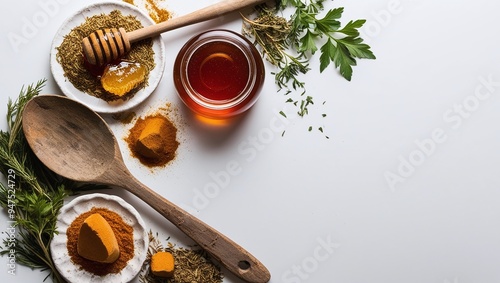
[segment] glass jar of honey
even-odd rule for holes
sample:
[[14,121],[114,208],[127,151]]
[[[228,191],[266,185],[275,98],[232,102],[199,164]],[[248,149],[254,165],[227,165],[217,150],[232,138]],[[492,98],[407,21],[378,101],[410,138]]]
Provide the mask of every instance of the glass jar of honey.
[[233,117],[247,111],[256,101],[264,81],[265,74],[263,61],[261,55],[252,43],[241,35],[231,31],[218,29],[204,32],[193,37],[182,47],[175,61],[173,74],[175,87],[183,103],[196,114],[213,119],[224,119]]

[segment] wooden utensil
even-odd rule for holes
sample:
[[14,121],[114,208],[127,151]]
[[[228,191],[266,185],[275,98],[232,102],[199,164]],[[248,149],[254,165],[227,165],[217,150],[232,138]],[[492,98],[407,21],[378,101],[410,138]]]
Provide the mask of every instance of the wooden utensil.
[[82,44],[83,52],[88,62],[93,65],[103,65],[119,58],[128,52],[131,47],[131,43],[147,38],[159,35],[164,32],[172,30],[189,25],[205,21],[235,11],[248,7],[260,4],[267,0],[225,0],[186,15],[170,19],[164,22],[139,29],[127,33],[124,28],[116,27],[111,27],[107,29],[95,31],[83,40]]
[[188,213],[138,181],[127,169],[122,158],[115,136],[104,120],[96,113],[82,104],[66,97],[54,95],[40,95],[30,100],[24,108],[22,120],[24,133],[29,144],[36,156],[51,170],[64,177],[78,181],[120,186],[137,196],[157,211],[190,237],[230,271],[242,279],[251,282],[261,283],[270,281],[270,274],[266,267],[253,256],[237,244],[213,228]]

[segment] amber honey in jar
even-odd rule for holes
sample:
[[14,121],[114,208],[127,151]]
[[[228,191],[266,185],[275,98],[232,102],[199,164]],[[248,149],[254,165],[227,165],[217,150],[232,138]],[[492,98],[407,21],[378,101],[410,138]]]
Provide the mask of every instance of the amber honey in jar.
[[179,96],[186,106],[196,113],[205,117],[216,119],[223,119],[232,117],[242,113],[249,109],[256,101],[264,80],[265,75],[263,62],[259,53],[253,44],[241,35],[228,30],[209,30],[193,37],[182,47],[174,63],[174,82]]

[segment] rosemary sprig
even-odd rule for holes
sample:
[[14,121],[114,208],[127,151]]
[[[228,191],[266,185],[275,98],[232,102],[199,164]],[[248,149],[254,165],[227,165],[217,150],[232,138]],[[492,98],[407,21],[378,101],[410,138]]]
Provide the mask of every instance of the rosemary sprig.
[[11,221],[9,228],[11,232],[3,240],[3,244],[0,248],[0,255],[14,256],[15,262],[31,268],[49,272],[47,277],[51,276],[54,282],[64,282],[54,265],[50,252],[50,243],[55,233],[57,233],[56,226],[57,215],[63,204],[64,198],[71,194],[81,190],[103,188],[101,186],[77,184],[73,181],[58,176],[43,165],[36,157],[27,143],[22,130],[22,113],[26,104],[30,99],[39,94],[46,81],[41,80],[34,84],[22,89],[16,101],[9,100],[7,107],[7,131],[0,131],[0,171],[8,182],[0,182],[0,205]]

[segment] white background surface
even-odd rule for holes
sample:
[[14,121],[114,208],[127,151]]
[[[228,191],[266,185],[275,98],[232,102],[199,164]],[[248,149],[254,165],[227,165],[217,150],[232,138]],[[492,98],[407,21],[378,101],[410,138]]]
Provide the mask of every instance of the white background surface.
[[[141,116],[168,102],[172,102],[181,143],[176,160],[166,168],[151,171],[129,157],[126,164],[140,180],[174,202],[186,208],[245,247],[270,269],[273,283],[312,282],[369,283],[481,283],[500,282],[500,182],[499,178],[500,160],[498,121],[500,117],[500,26],[498,14],[500,3],[493,1],[434,1],[376,0],[325,2],[327,7],[345,6],[344,23],[351,19],[365,18],[369,21],[362,32],[378,58],[374,61],[361,60],[355,69],[352,82],[345,81],[331,68],[320,75],[316,58],[306,79],[307,92],[317,101],[309,116],[302,119],[293,115],[295,109],[285,106],[283,94],[277,93],[272,77],[269,73],[260,100],[238,126],[225,130],[208,129],[197,124],[179,102],[172,81],[172,66],[177,52],[185,41],[198,32],[217,26],[240,31],[241,22],[237,14],[163,35],[167,51],[167,62],[163,79],[153,96],[135,111]],[[52,38],[62,22],[78,9],[96,1],[31,0],[9,2],[0,18],[1,84],[2,88],[0,116],[5,117],[7,97],[15,98],[22,87],[43,78],[49,79],[43,93],[60,93],[49,71],[49,51]],[[190,244],[188,240],[135,197],[117,190],[111,192],[121,196],[141,211],[147,226],[180,245]],[[19,266],[15,278],[7,273],[7,258],[0,258],[0,279],[41,283],[46,274]],[[203,200],[198,194],[215,182],[212,175],[225,174],[227,164],[237,163],[240,170],[214,194]],[[172,12],[181,15],[215,1],[168,1],[167,5]],[[23,27],[43,14],[46,20],[38,25],[32,34],[23,34]],[[109,120],[121,143],[129,126]],[[24,37],[26,41],[16,46],[9,41],[9,34]],[[403,180],[391,186],[385,176],[391,173]],[[322,125],[329,140],[317,130],[306,131],[310,125],[316,128]],[[290,116],[286,123],[279,119],[280,109]],[[227,272],[225,282],[240,282]],[[52,3],[52,10],[44,10],[45,3]],[[278,127],[287,130],[283,138]],[[125,156],[129,156],[127,148],[121,147]],[[7,221],[4,214],[0,221]]]

